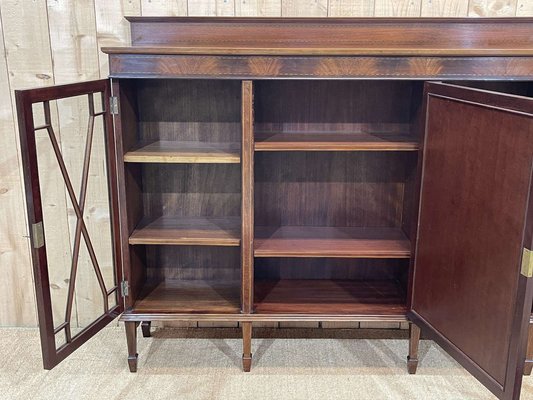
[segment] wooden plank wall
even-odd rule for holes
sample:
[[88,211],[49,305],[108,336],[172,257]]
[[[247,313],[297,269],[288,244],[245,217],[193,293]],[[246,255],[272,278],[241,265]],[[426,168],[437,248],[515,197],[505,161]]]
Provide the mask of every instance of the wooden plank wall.
[[[36,326],[36,311],[27,235],[20,153],[16,128],[13,90],[107,77],[108,70],[107,57],[98,50],[101,46],[128,44],[128,25],[122,16],[127,15],[289,16],[344,17],[352,16],[471,17],[533,16],[533,0],[117,0],[113,1],[99,0],[0,0],[0,149],[0,270],[0,326]],[[72,229],[72,209],[66,200],[65,193],[55,189],[48,192],[45,205],[47,213],[55,219],[54,229],[60,233],[53,240],[70,250],[70,233]],[[79,109],[57,105],[53,110],[55,120],[68,118],[69,124],[58,131],[63,148],[74,150],[83,144],[76,137],[76,132],[82,125]],[[98,302],[92,299],[98,292],[95,281],[77,288],[75,318],[81,326],[97,312]],[[62,297],[66,288],[64,266],[71,253],[56,254],[58,269],[51,271],[52,283]],[[62,183],[50,177],[46,179],[52,189]],[[71,163],[72,169],[79,172],[80,167],[74,158],[66,161]],[[102,148],[96,148],[96,159],[102,158]],[[98,188],[93,188],[93,194],[98,192]]]

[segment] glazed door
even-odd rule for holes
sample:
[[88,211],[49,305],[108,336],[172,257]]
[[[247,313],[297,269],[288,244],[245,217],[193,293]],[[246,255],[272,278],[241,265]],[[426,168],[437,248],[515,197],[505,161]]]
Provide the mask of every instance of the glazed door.
[[119,289],[122,273],[118,217],[115,151],[110,110],[110,82],[106,80],[95,81],[16,92],[17,107],[24,173],[38,316],[44,367],[50,370],[104,327],[123,311],[123,300]]
[[519,399],[526,347],[528,321],[531,313],[532,291],[533,198],[532,191],[533,143],[533,99],[459,87],[440,83],[425,83],[426,112],[418,234],[415,255],[410,317],[426,335],[434,340],[500,399]]

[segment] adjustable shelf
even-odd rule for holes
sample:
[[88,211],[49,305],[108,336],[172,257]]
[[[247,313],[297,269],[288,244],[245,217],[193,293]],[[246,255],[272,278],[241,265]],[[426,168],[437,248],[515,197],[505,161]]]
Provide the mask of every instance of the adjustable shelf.
[[409,258],[411,254],[411,247],[410,242],[401,229],[393,228],[364,228],[340,227],[291,226],[282,227],[256,227],[256,236],[254,240],[254,257],[332,257],[355,258]]
[[321,314],[363,316],[379,316],[383,318],[387,316],[404,318],[407,311],[405,300],[405,293],[400,283],[394,280],[364,281],[336,280],[325,280],[317,279],[301,280],[286,279],[277,281],[259,281],[255,283],[255,298],[254,305],[256,314]]
[[134,304],[132,313],[175,313],[212,314],[234,314],[240,312],[240,282],[225,282],[202,280],[169,280],[156,284],[146,284],[139,298]]
[[411,136],[404,134],[368,133],[363,132],[357,133],[303,133],[261,133],[256,135],[255,140],[255,150],[258,151],[418,151],[419,145]]
[[240,163],[240,144],[231,142],[210,142],[188,141],[156,141],[156,142],[141,144],[129,151],[124,156],[124,161],[132,163]]
[[222,218],[208,217],[163,217],[154,218],[146,218],[141,221],[129,238],[129,244],[134,245],[193,245],[216,246],[240,246],[240,217],[226,217]]

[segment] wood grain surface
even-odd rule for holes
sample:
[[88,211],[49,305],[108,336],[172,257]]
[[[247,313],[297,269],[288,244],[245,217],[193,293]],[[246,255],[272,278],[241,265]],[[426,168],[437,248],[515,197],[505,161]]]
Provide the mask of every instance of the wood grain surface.
[[308,280],[281,280],[279,281],[261,281],[255,283],[255,310],[257,314],[293,313],[298,314],[318,314],[383,315],[405,315],[407,310],[405,304],[405,294],[400,285],[393,281],[364,281]]
[[385,135],[377,133],[332,134],[308,133],[277,133],[272,134],[256,134],[255,143],[255,150],[258,151],[415,151],[419,148],[418,144],[411,136],[405,135]]
[[[405,191],[405,181],[410,168],[410,157],[417,155],[406,152],[257,152],[255,162],[255,222],[257,226],[319,226],[342,227],[381,227],[400,228],[403,217],[403,202]],[[346,204],[357,204],[357,207],[346,207]]]
[[[449,85],[427,84],[428,110],[424,149],[424,171],[422,179],[418,236],[415,257],[414,282],[412,302],[414,313],[424,320],[429,332],[438,332],[441,344],[472,373],[496,393],[513,391],[514,378],[507,379],[518,371],[510,357],[519,348],[515,341],[523,331],[522,321],[528,323],[531,311],[531,299],[526,307],[527,321],[523,320],[522,305],[529,295],[522,285],[525,280],[520,274],[520,262],[525,239],[524,233],[530,224],[528,209],[530,200],[533,153],[533,101],[528,98],[510,95],[505,96],[480,90],[471,90]],[[517,363],[523,366],[524,358]]]
[[238,281],[231,283],[222,283],[215,281],[202,281],[198,280],[190,281],[175,281],[169,280],[154,286],[147,284],[139,299],[136,302],[132,311],[136,313],[151,312],[171,313],[216,314],[229,313],[234,314],[240,312],[240,284]]
[[168,217],[148,218],[143,220],[133,232],[130,236],[129,243],[133,245],[147,244],[166,245],[194,245],[217,246],[239,246],[240,242],[240,218],[236,217],[216,218],[192,218]]
[[254,244],[254,256],[259,257],[332,257],[355,258],[410,258],[410,243],[401,229],[387,228],[360,228],[338,227],[294,226],[284,226],[279,228],[263,227],[257,226]]
[[141,144],[127,152],[124,156],[124,162],[149,163],[240,163],[240,147],[239,143],[216,143],[212,142],[170,141],[158,141],[147,144]]

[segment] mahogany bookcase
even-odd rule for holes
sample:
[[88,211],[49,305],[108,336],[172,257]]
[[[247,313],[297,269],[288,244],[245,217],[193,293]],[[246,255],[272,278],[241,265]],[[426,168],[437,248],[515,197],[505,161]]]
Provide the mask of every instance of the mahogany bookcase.
[[[410,322],[408,372],[416,372],[420,328],[502,400],[519,398],[532,305],[533,225],[532,167],[533,163],[533,19],[286,19],[130,17],[132,47],[104,48],[110,60],[110,79],[16,92],[17,98],[44,365],[51,369],[118,315],[125,322],[130,371],[137,371],[136,332],[140,323],[146,337],[152,320],[228,321],[239,322],[243,332],[243,368],[250,371],[253,322],[265,321],[341,321]],[[35,136],[38,130],[47,131],[77,218],[74,240],[75,258],[84,239],[104,298],[102,315],[86,328],[74,334],[70,321],[74,282],[67,300],[67,319],[57,322],[52,318],[47,253]],[[83,218],[93,131],[89,124],[81,190],[74,189],[57,141],[49,101],[87,95],[91,122],[101,118],[104,124],[115,279],[113,287],[106,286]],[[35,104],[43,103],[44,125],[34,123]],[[102,111],[94,109],[95,94],[102,102]],[[61,347],[55,343],[58,335],[66,338]],[[76,276],[76,260],[70,273]]]

